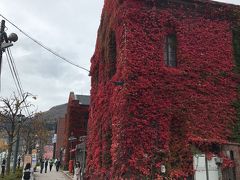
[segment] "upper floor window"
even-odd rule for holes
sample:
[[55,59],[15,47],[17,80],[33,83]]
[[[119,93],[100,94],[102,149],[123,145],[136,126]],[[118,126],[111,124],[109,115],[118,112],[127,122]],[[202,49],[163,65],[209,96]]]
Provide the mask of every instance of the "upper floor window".
[[169,34],[171,35],[167,35],[165,39],[164,57],[165,64],[170,67],[176,67],[177,65],[176,53],[177,47],[176,35],[174,34]]
[[99,65],[97,64],[93,71],[92,76],[92,82],[93,84],[98,85],[99,79]]
[[111,31],[109,35],[109,45],[108,43],[109,52],[108,56],[109,62],[109,79],[113,78],[112,77],[116,72],[116,55],[117,57],[116,41],[115,32],[113,31]]

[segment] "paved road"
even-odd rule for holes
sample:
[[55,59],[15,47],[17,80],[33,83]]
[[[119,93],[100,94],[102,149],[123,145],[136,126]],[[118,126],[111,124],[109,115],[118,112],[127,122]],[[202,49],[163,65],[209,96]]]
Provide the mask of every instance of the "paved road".
[[42,175],[38,169],[37,172],[34,173],[35,179],[36,180],[70,180],[66,175],[59,171],[60,172],[56,172],[55,168],[53,167],[52,171],[50,172],[49,170],[47,173],[43,172]]

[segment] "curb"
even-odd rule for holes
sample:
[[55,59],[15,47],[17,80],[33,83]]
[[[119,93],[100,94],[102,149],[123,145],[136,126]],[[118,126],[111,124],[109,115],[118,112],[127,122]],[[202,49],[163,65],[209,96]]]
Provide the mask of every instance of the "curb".
[[61,170],[62,173],[67,177],[72,180],[74,178],[71,174],[70,175],[68,171],[63,171]]

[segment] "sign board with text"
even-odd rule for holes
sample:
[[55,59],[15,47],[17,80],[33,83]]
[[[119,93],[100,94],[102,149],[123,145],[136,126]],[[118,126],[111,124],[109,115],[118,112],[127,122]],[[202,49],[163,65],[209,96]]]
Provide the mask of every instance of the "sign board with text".
[[32,164],[32,156],[28,154],[29,155],[25,155],[24,158],[24,164],[26,165],[28,163]]

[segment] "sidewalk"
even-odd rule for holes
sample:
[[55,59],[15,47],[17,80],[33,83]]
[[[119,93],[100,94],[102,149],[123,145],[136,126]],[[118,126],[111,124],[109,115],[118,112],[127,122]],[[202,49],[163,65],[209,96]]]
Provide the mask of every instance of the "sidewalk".
[[61,171],[57,172],[55,168],[53,167],[52,171],[50,172],[48,167],[48,169],[47,173],[43,172],[41,175],[40,170],[39,168],[37,168],[37,172],[34,173],[35,180],[71,180],[72,178],[68,176],[63,172]]
[[73,175],[68,172],[70,171],[61,171],[68,177],[70,178],[68,179],[73,179],[75,177]]

